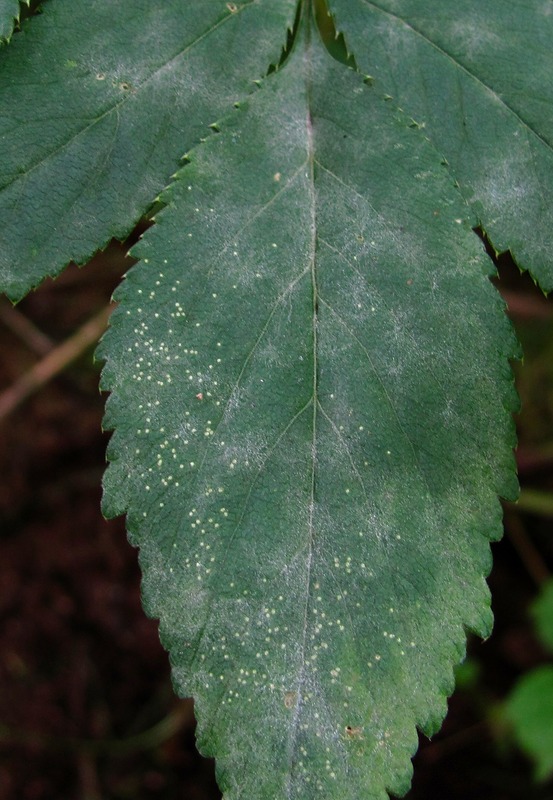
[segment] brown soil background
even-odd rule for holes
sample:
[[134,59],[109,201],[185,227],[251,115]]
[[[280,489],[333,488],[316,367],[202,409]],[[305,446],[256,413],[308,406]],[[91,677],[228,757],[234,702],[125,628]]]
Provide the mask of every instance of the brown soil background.
[[[215,783],[213,764],[196,754],[192,703],[173,697],[167,656],[159,644],[156,622],[145,617],[140,607],[140,580],[136,552],[127,544],[123,520],[105,522],[100,513],[100,485],[108,436],[100,431],[104,401],[98,390],[99,366],[92,361],[92,348],[0,422],[0,800],[155,800],[211,800],[220,796]],[[536,785],[530,764],[517,750],[500,712],[501,703],[521,673],[549,659],[533,635],[527,608],[553,567],[552,519],[508,509],[506,520],[508,536],[494,548],[495,564],[490,580],[496,617],[495,634],[485,643],[470,640],[469,658],[472,677],[454,694],[443,730],[430,742],[422,739],[409,800],[553,800],[553,783]],[[519,464],[523,486],[553,490],[553,309],[529,281],[521,277],[505,258],[501,283],[526,350],[526,364],[518,382],[525,406],[518,423],[521,437]],[[17,308],[56,344],[63,341],[107,303],[125,268],[125,246],[112,245],[84,270],[70,269],[56,282],[48,281]],[[8,311],[0,305],[0,390],[13,384],[39,358],[7,323]]]

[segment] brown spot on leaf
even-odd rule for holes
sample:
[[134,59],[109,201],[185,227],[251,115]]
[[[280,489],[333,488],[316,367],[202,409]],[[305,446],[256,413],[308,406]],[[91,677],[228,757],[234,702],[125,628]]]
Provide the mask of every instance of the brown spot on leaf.
[[297,692],[293,691],[284,693],[284,704],[287,709],[291,709],[294,708],[297,702]]

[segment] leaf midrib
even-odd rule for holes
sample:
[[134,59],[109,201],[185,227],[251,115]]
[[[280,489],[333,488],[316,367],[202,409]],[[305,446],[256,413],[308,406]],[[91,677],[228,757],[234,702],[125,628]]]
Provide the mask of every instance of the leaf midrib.
[[307,110],[305,123],[307,152],[309,199],[311,214],[309,260],[312,294],[312,340],[313,358],[312,381],[312,423],[310,494],[308,517],[308,541],[305,584],[305,598],[299,660],[300,665],[297,686],[297,699],[289,729],[288,750],[288,769],[286,781],[286,791],[289,799],[292,795],[292,774],[294,764],[300,714],[303,706],[302,691],[305,677],[306,651],[309,611],[311,592],[314,540],[314,518],[316,483],[318,394],[318,342],[317,338],[318,312],[318,290],[316,254],[317,246],[317,223],[315,178],[314,174],[316,161],[314,148],[313,125],[311,113],[312,104],[312,70],[311,39],[313,23],[311,2],[305,0],[303,7],[305,34],[304,32],[305,93]]
[[482,87],[485,91],[490,93],[527,131],[527,132],[535,137],[546,147],[551,151],[553,148],[553,143],[549,142],[546,138],[532,127],[521,115],[516,109],[512,107],[509,103],[481,78],[459,61],[450,53],[431,39],[422,31],[417,28],[410,22],[399,15],[384,9],[372,0],[359,0],[364,4],[392,19],[396,20],[404,25],[416,35],[446,58],[460,70]]

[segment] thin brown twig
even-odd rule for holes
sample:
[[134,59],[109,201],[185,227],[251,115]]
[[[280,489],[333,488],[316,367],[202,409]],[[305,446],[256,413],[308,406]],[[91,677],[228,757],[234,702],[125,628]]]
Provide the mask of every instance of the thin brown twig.
[[35,732],[16,730],[0,725],[0,745],[9,746],[38,747],[55,752],[82,752],[94,755],[101,755],[108,754],[114,757],[123,757],[155,748],[174,736],[190,721],[191,711],[188,703],[180,703],[161,720],[150,728],[140,733],[124,739],[107,738],[103,739],[90,739],[74,737],[52,736],[42,735]]
[[502,289],[501,293],[508,306],[508,313],[513,317],[520,319],[549,319],[553,313],[553,306],[544,295],[533,294],[507,289]]
[[19,337],[29,348],[33,352],[40,356],[44,356],[55,347],[55,343],[45,334],[36,327],[33,322],[17,309],[11,303],[7,298],[0,298],[0,319],[5,326]]
[[77,753],[76,762],[80,782],[81,790],[80,795],[83,800],[102,800],[102,795],[95,755],[89,752],[86,751]]
[[538,588],[550,578],[550,572],[544,560],[528,535],[520,516],[515,509],[516,507],[506,507],[505,514],[505,530],[511,542],[523,564],[526,570]]
[[519,475],[536,471],[546,468],[553,462],[553,441],[548,441],[538,446],[519,446],[517,450],[517,467]]
[[59,373],[97,341],[106,328],[113,307],[111,303],[80,327],[76,333],[48,353],[36,364],[25,373],[0,395],[0,421],[12,413],[26,398],[43,386]]
[[523,512],[527,512],[542,516],[549,516],[553,517],[553,491],[542,490],[538,489],[522,489],[516,505],[517,509]]

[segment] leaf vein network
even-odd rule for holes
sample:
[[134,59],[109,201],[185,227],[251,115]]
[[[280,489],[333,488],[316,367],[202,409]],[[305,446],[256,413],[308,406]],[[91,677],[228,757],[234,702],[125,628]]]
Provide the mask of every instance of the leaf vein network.
[[365,355],[367,361],[381,388],[388,405],[397,423],[399,429],[407,442],[416,462],[419,463],[419,458],[413,443],[402,423],[399,414],[381,375],[379,371],[376,367],[368,350],[339,314],[323,298],[319,297],[319,302],[327,308],[336,318],[348,334],[357,344]]
[[507,101],[482,79],[475,74],[467,67],[459,61],[450,53],[427,36],[420,30],[411,23],[399,15],[383,8],[371,0],[359,0],[364,4],[389,17],[403,24],[434,49],[446,58],[456,67],[481,86],[487,92],[493,95],[509,113],[513,115],[523,127],[549,149],[553,149],[553,144],[549,142],[544,136],[537,131],[533,129],[515,109],[507,103]]
[[316,162],[317,166],[329,175],[333,179],[370,209],[398,246],[400,250],[405,251],[405,246],[398,237],[396,232],[378,210],[370,201],[367,197],[359,192],[347,183],[330,169],[317,160]]
[[248,6],[255,4],[256,0],[245,0],[237,10],[229,13],[181,50],[156,69],[141,83],[136,86],[134,92],[125,94],[118,102],[110,106],[98,116],[92,119],[86,126],[70,136],[66,141],[30,166],[25,172],[19,173],[0,187],[0,191],[9,188],[9,186],[27,176],[68,147],[76,140],[112,113],[116,112],[132,98],[136,98],[137,93],[141,91],[153,79],[171,64],[187,54],[198,44],[220,27],[228,20],[240,13]]

